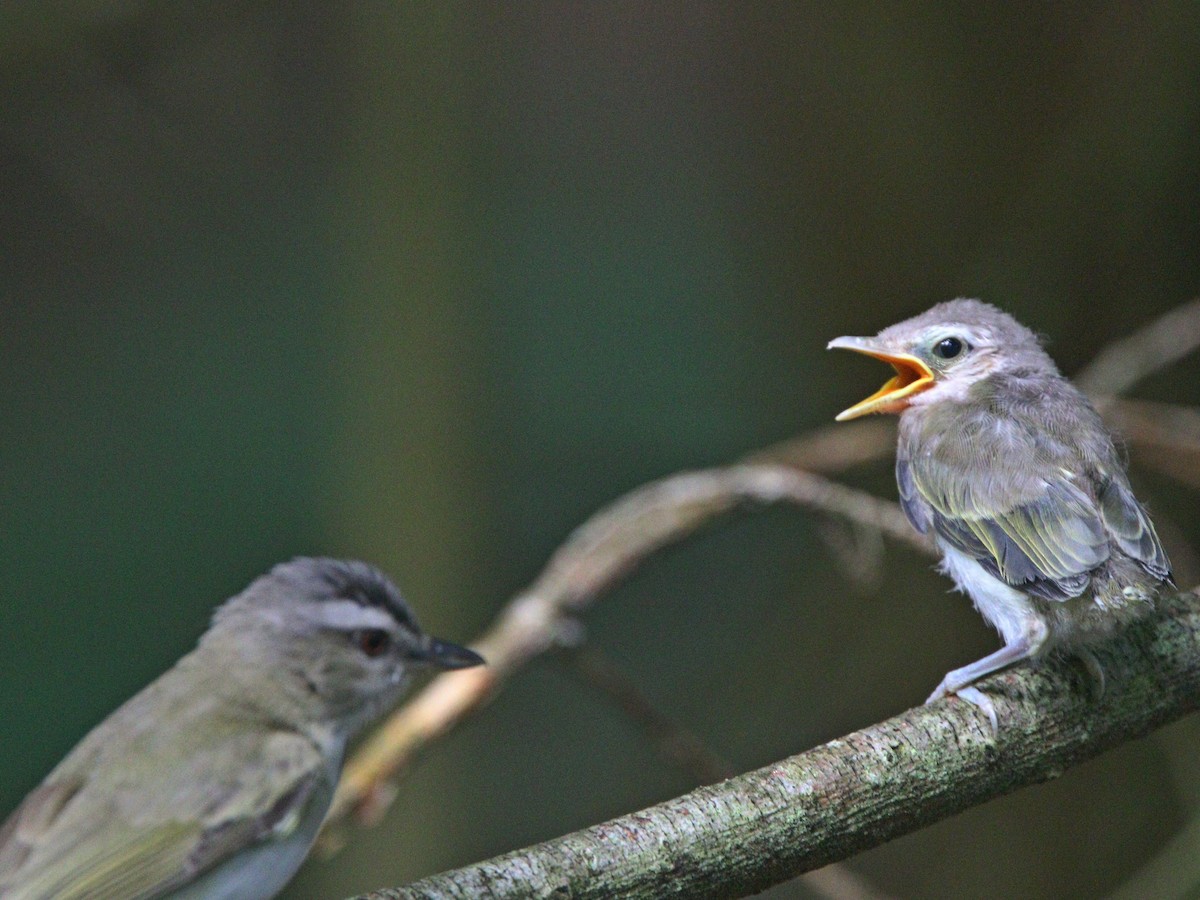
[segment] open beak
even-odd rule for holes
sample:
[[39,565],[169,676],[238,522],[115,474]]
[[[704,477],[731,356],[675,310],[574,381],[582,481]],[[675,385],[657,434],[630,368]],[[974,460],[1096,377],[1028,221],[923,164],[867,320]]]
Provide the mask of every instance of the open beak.
[[874,344],[872,338],[854,337],[839,337],[829,342],[828,349],[845,349],[873,357],[888,363],[894,368],[896,375],[890,379],[875,393],[837,415],[835,421],[844,421],[874,413],[899,413],[908,406],[910,397],[931,387],[934,382],[934,374],[922,360],[915,356],[883,350]]

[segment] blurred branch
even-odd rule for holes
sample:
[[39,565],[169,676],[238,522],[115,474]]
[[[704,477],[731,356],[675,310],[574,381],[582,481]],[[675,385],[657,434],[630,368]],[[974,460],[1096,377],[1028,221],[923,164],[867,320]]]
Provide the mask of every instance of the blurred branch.
[[[376,821],[391,801],[393,778],[423,747],[493,697],[507,679],[535,657],[555,647],[571,645],[578,629],[575,618],[655,551],[750,503],[795,503],[834,516],[871,535],[891,537],[930,555],[933,547],[907,524],[898,505],[825,479],[814,472],[832,473],[889,456],[894,446],[895,425],[887,420],[870,420],[816,431],[756,452],[740,465],[675,475],[636,489],[596,514],[568,537],[533,584],[509,603],[475,646],[489,662],[488,667],[442,674],[379,727],[348,763],[330,814],[334,825],[352,813],[364,822]],[[1110,345],[1078,376],[1077,383],[1096,397],[1097,406],[1124,432],[1143,458],[1184,480],[1195,479],[1194,456],[1198,431],[1196,410],[1115,399],[1114,395],[1200,346],[1200,303],[1198,299],[1175,309],[1129,337]]]
[[[1135,462],[1140,466],[1151,469],[1193,489],[1200,489],[1200,408],[1140,400],[1109,398],[1104,402],[1105,418],[1118,432],[1130,448]],[[1162,509],[1156,507],[1153,511],[1156,528],[1169,553],[1177,583],[1188,584],[1200,577],[1200,560],[1195,549],[1189,544],[1182,526]]]
[[651,744],[660,754],[694,779],[697,784],[710,784],[730,777],[738,772],[731,763],[715,754],[694,734],[655,707],[633,679],[629,677],[614,663],[598,650],[584,646],[569,650],[567,658],[580,678],[590,687],[609,699],[636,725],[642,730]]
[[1137,461],[1194,488],[1200,488],[1200,409],[1172,404],[1110,398],[1104,401],[1105,417],[1136,451]]
[[[1172,364],[1200,347],[1200,299],[1195,299],[1177,307],[1142,327],[1126,338],[1111,343],[1101,350],[1088,366],[1076,374],[1073,380],[1080,389],[1096,398],[1123,394],[1138,381]],[[1102,408],[1103,402],[1098,400],[1097,405]]]
[[[657,709],[636,683],[603,654],[592,648],[581,646],[569,651],[569,657],[579,675],[593,688],[605,695],[641,729],[660,754],[694,779],[697,784],[711,784],[731,777],[737,773],[732,764],[715,754],[694,734]],[[884,900],[888,897],[846,865],[834,863],[799,876],[810,892],[836,900]]]
[[777,463],[819,474],[836,474],[858,465],[875,461],[893,455],[896,444],[897,426],[892,418],[873,418],[821,427],[800,436],[771,445],[748,456],[746,461],[754,463]]
[[1096,651],[1109,677],[1105,697],[1095,702],[1082,672],[1065,659],[1007,670],[980,683],[996,699],[1000,734],[993,739],[987,720],[973,705],[951,699],[923,707],[767,767],[578,832],[464,868],[368,895],[371,900],[551,897],[587,898],[686,896],[696,898],[740,897],[916,830],[1024,786],[1055,778],[1071,767],[1200,708],[1200,597],[1187,593],[1163,601],[1158,617],[1133,627]]
[[365,822],[376,821],[391,800],[390,780],[428,743],[487,701],[513,673],[539,655],[570,640],[574,618],[655,551],[690,534],[703,525],[746,504],[786,502],[822,510],[874,529],[929,554],[932,546],[909,526],[897,505],[817,476],[780,465],[743,464],[676,475],[640,487],[597,513],[569,536],[533,584],[509,603],[486,634],[472,646],[486,658],[488,666],[442,674],[387,719],[348,762],[328,819],[335,823],[353,810]]

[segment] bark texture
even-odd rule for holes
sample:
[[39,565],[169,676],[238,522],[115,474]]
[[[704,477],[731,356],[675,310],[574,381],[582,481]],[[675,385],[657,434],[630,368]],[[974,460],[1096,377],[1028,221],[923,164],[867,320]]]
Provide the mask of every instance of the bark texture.
[[1039,668],[1020,667],[980,682],[995,702],[1000,722],[999,736],[992,736],[987,720],[975,707],[953,698],[906,713],[775,764],[625,816],[553,840],[403,886],[365,895],[372,900],[391,898],[634,898],[688,897],[719,898],[743,896],[898,837],[1024,786],[1046,781],[1120,743],[1139,737],[1200,707],[1200,597],[1187,593],[1162,601],[1160,614],[1095,651],[1108,677],[1100,698],[1084,666],[1070,659],[1051,660]]

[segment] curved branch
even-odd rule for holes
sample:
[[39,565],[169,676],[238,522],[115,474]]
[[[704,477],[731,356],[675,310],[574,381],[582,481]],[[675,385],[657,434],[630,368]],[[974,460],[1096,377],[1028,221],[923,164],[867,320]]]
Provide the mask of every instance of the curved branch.
[[1136,383],[1200,348],[1200,297],[1173,308],[1126,337],[1106,345],[1083,370],[1076,373],[1073,380],[1080,389],[1097,398],[1097,406],[1103,411],[1104,395],[1121,395]]
[[537,656],[561,643],[570,643],[576,617],[640,563],[667,543],[678,541],[714,519],[749,503],[791,503],[821,509],[879,531],[928,554],[933,547],[908,525],[899,506],[810,473],[779,465],[749,463],[671,476],[636,489],[594,515],[568,537],[533,583],[507,605],[488,632],[472,646],[487,660],[488,666],[441,674],[378,727],[346,766],[328,819],[334,823],[352,811],[366,822],[378,818],[391,800],[390,780],[423,746],[489,700],[508,677]]
[[[653,552],[749,502],[789,502],[831,513],[879,535],[888,535],[928,553],[933,548],[907,526],[897,505],[828,481],[811,472],[834,472],[888,455],[895,443],[892,424],[873,421],[820,430],[753,454],[741,465],[673,476],[637,489],[596,514],[568,538],[533,585],[513,599],[477,645],[491,666],[441,675],[388,719],[349,762],[329,818],[334,825],[353,811],[361,821],[377,820],[393,798],[392,779],[428,742],[454,727],[462,718],[489,700],[514,673],[533,658],[559,644],[572,644],[579,630],[573,619]],[[1093,394],[1117,393],[1200,346],[1200,300],[1186,303],[1103,350],[1075,380]],[[1152,455],[1164,437],[1140,418],[1130,427],[1131,414],[1148,408],[1101,395],[1095,401],[1101,410],[1125,426],[1133,445],[1147,444]],[[1187,469],[1178,462],[1181,434],[1170,434],[1172,475]],[[327,832],[322,841],[327,849],[337,842]],[[1184,448],[1194,454],[1194,440]]]
[[1108,674],[1108,693],[1098,702],[1091,699],[1087,675],[1064,659],[1002,673],[981,683],[995,698],[1000,721],[999,737],[993,739],[987,721],[975,707],[953,699],[917,709],[778,763],[634,813],[532,847],[397,888],[366,895],[369,900],[437,900],[571,897],[575,899],[679,896],[717,898],[743,896],[918,829],[1023,786],[1045,781],[1116,745],[1145,734],[1200,707],[1200,597],[1184,594],[1163,601],[1160,614],[1096,650]]
[[[489,667],[443,674],[380,725],[347,765],[328,819],[333,826],[353,811],[362,822],[378,820],[394,795],[391,780],[425,744],[454,727],[461,718],[490,699],[510,675],[534,657],[556,645],[573,627],[572,619],[649,555],[747,502],[790,502],[823,510],[929,552],[932,546],[908,527],[898,506],[823,478],[813,472],[834,472],[884,456],[894,447],[894,425],[874,420],[824,428],[751,454],[742,465],[672,476],[637,489],[605,508],[579,527],[554,555],[536,582],[507,605],[490,629],[475,645],[489,662]],[[1200,300],[1192,300],[1157,318],[1131,335],[1106,347],[1076,379],[1080,386],[1094,393],[1119,392],[1200,346]],[[1099,397],[1097,406],[1129,413],[1108,397]],[[1139,427],[1132,436],[1139,439],[1146,429]],[[337,844],[326,835],[326,848]]]

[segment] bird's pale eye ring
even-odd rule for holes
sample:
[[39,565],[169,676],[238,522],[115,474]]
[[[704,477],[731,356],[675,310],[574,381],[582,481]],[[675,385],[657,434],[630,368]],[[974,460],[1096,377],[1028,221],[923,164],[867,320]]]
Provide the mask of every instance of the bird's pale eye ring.
[[951,359],[958,356],[967,346],[965,342],[956,337],[946,337],[935,344],[932,350],[933,354],[943,359]]
[[361,629],[352,633],[351,637],[356,646],[367,656],[373,658],[383,655],[391,646],[391,638],[388,632],[382,629]]

